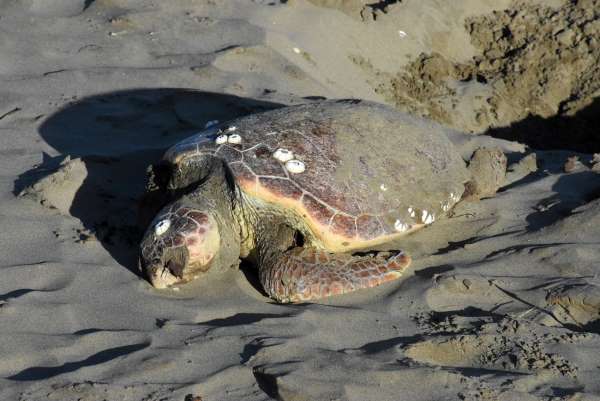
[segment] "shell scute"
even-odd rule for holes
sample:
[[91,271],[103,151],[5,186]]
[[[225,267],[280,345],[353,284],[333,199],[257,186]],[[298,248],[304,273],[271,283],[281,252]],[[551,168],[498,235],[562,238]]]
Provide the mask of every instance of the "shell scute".
[[322,203],[316,200],[313,196],[305,194],[302,198],[302,204],[310,217],[318,224],[326,228],[331,218],[334,214],[334,211]]
[[356,218],[348,215],[338,213],[334,217],[330,225],[330,231],[334,233],[342,236],[346,238],[355,238],[357,233],[356,230]]
[[236,178],[239,184],[243,189],[248,190],[252,190],[256,191],[257,181],[257,177],[245,164],[241,163],[232,163],[228,165]]
[[258,177],[259,185],[267,189],[271,192],[273,196],[280,197],[285,199],[289,199],[298,200],[302,197],[303,193],[292,181],[286,178],[268,177]]
[[245,158],[245,164],[258,176],[266,176],[287,177],[284,166],[279,162],[270,157],[268,158],[263,157],[261,158]]
[[242,161],[242,154],[240,151],[229,145],[221,145],[215,152],[215,156],[219,157],[225,160],[229,163],[238,162]]
[[376,216],[368,215],[360,215],[356,220],[357,232],[358,236],[366,240],[370,240],[375,239],[384,234],[385,230]]
[[271,149],[267,146],[263,144],[258,144],[254,149],[250,150],[248,150],[246,154],[250,154],[251,156],[250,157],[258,158],[263,159],[269,159],[272,155],[273,153]]

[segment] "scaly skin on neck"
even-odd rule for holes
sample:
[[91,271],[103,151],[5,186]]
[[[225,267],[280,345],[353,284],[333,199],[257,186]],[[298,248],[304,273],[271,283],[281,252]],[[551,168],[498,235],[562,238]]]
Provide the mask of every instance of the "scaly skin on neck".
[[195,204],[205,207],[214,214],[219,226],[221,241],[220,253],[224,254],[218,262],[233,261],[233,254],[237,250],[236,258],[244,258],[249,257],[256,264],[260,271],[267,270],[276,265],[286,251],[295,245],[294,239],[296,230],[285,224],[285,219],[275,207],[272,208],[252,198],[247,197],[239,188],[228,174],[230,174],[226,166],[222,163],[215,161],[206,180],[195,191],[189,195]]
[[227,168],[221,161],[215,160],[206,177],[196,188],[186,196],[195,208],[205,210],[213,216],[217,223],[220,239],[220,245],[218,255],[211,267],[211,271],[221,271],[233,265],[237,266],[240,256],[244,257],[248,252],[249,243],[248,237],[253,240],[253,236],[247,235],[247,227],[248,214],[243,206],[239,189],[235,186]]
[[[274,208],[271,212],[268,206],[246,196],[236,184],[227,167],[221,160],[213,159],[205,177],[194,191],[185,196],[195,208],[207,210],[214,216],[218,223],[221,242],[220,254],[223,254],[218,262],[226,262],[226,266],[218,266],[217,270],[229,266],[239,258],[251,257],[260,266],[274,263],[280,257],[281,253],[293,245],[294,230],[282,224],[285,220]],[[193,180],[186,176],[186,171],[198,171],[197,166],[192,166],[179,172],[178,179],[184,182]]]

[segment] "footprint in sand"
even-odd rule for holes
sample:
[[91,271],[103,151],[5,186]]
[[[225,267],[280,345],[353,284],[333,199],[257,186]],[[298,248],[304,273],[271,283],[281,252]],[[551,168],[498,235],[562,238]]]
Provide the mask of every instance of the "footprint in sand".
[[555,375],[573,377],[577,375],[578,368],[562,356],[548,352],[546,347],[550,337],[545,338],[536,334],[534,327],[530,327],[525,323],[508,318],[495,323],[485,324],[479,328],[473,328],[470,334],[431,337],[410,345],[405,350],[405,355],[416,361],[432,365],[523,372],[548,371]]
[[[67,401],[85,400],[94,401],[107,399],[109,394],[119,394],[119,399],[124,400],[156,400],[169,398],[173,396],[173,387],[165,384],[157,384],[145,383],[122,385],[87,381],[85,382],[78,382],[55,385],[50,388],[30,389],[26,391],[22,394],[20,399],[31,401],[39,401],[53,399]],[[183,400],[183,396],[177,399]]]
[[600,287],[590,284],[574,284],[557,287],[549,293],[546,299],[551,308],[551,311],[563,322],[577,326],[580,330],[585,331],[600,333]]
[[439,311],[462,309],[471,305],[478,305],[478,307],[485,309],[511,300],[512,299],[503,292],[490,280],[478,275],[454,274],[450,275],[440,275],[436,277],[434,284],[426,293],[427,304],[434,310]]

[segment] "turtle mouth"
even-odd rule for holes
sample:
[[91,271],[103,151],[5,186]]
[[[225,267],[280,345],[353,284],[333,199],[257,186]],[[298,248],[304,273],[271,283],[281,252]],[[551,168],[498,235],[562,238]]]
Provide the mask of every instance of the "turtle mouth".
[[154,260],[150,263],[146,262],[143,257],[139,257],[138,264],[141,272],[145,272],[148,280],[152,286],[158,289],[163,289],[186,281],[184,275],[186,264],[174,259],[170,259],[165,262],[159,259]]
[[[151,272],[149,279],[151,283],[155,288],[160,289],[164,289],[181,282],[182,280],[182,276],[180,277],[173,272],[168,266],[174,267],[174,263],[170,263],[170,261],[166,263],[160,263],[150,270]],[[183,272],[183,266],[180,271]]]
[[183,273],[185,266],[185,264],[179,262],[173,259],[170,259],[165,265],[164,267],[174,276],[181,280],[183,280]]

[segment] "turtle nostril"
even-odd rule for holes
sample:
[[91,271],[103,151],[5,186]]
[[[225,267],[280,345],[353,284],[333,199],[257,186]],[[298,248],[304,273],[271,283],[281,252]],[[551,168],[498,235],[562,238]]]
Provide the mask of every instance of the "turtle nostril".
[[169,271],[175,276],[181,279],[183,276],[184,264],[178,262],[172,259],[167,262],[166,266]]

